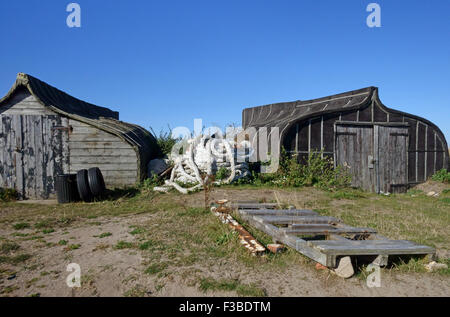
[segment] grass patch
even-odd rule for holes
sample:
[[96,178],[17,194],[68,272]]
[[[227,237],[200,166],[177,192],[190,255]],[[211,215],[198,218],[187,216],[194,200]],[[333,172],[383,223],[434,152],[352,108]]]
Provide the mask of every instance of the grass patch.
[[242,284],[237,287],[236,291],[239,296],[248,297],[263,297],[267,296],[267,294],[265,290],[261,288],[254,284],[250,284],[246,285],[247,284]]
[[31,255],[27,254],[21,254],[19,255],[10,257],[4,256],[0,256],[0,263],[7,263],[15,265],[22,263],[31,258]]
[[21,246],[16,243],[12,242],[5,242],[0,245],[0,252],[3,253],[8,253],[13,251],[17,251],[20,247]]
[[236,232],[232,231],[230,232],[228,232],[221,235],[216,238],[216,243],[217,245],[221,245],[226,244],[233,240],[236,240],[238,236],[238,235]]
[[211,278],[202,278],[200,281],[199,289],[204,292],[211,291],[235,291],[239,296],[256,297],[262,297],[267,296],[266,291],[259,287],[254,284],[241,284],[239,280],[233,279],[222,279],[218,280]]
[[5,188],[0,188],[0,202],[10,202],[15,201],[17,200],[19,196],[17,191],[15,189]]
[[26,282],[25,286],[26,288],[30,288],[31,286],[39,281],[39,278],[35,277],[37,278],[34,278]]
[[93,250],[93,251],[104,250],[110,247],[110,245],[106,244],[98,244]]
[[206,214],[210,214],[210,211],[204,208],[197,208],[191,207],[184,210],[178,212],[178,216],[182,217],[186,216],[191,217],[196,217],[201,216]]
[[366,198],[366,196],[363,192],[355,190],[341,190],[331,194],[331,198],[340,200],[343,199],[354,200],[364,198]]
[[136,235],[140,234],[145,233],[145,230],[142,228],[136,228],[130,232],[128,232],[132,235]]
[[31,227],[29,223],[25,222],[21,222],[23,223],[17,223],[13,225],[13,228],[16,230],[21,230],[26,229]]
[[450,204],[450,197],[447,197],[440,199],[440,201],[446,204]]
[[42,233],[45,234],[49,234],[55,232],[55,230],[51,228],[46,229],[42,230]]
[[110,236],[112,236],[112,233],[108,232],[104,232],[106,233],[103,233],[97,236],[95,236],[93,237],[104,238]]
[[392,257],[392,270],[395,271],[405,273],[413,273],[411,272],[419,273],[423,273],[427,272],[424,266],[426,264],[430,261],[426,258],[408,257]]
[[148,292],[145,288],[146,287],[139,285],[137,285],[132,288],[124,293],[124,297],[142,297],[146,296]]
[[168,266],[168,264],[166,263],[157,263],[149,266],[145,269],[144,273],[151,275],[153,275],[161,272],[165,270]]
[[407,195],[412,196],[424,195],[424,192],[421,190],[415,189],[411,189],[407,191]]
[[444,259],[437,262],[443,263],[447,265],[447,269],[443,268],[445,269],[440,269],[436,271],[438,274],[442,275],[446,275],[446,276],[450,275],[450,259]]
[[54,223],[55,222],[54,219],[47,219],[42,221],[41,221],[34,224],[34,227],[37,229],[46,229],[51,228],[51,227]]
[[66,240],[61,240],[57,243],[60,245],[63,245],[64,246],[68,244],[68,241]]
[[122,241],[118,241],[116,245],[113,247],[116,249],[122,249],[133,248],[134,246],[134,244],[130,242]]
[[155,241],[149,240],[143,243],[139,244],[139,249],[142,250],[147,250],[156,245]]
[[13,235],[11,236],[22,237],[26,237],[30,235],[27,233],[15,232],[11,234]]
[[68,250],[76,250],[80,248],[82,246],[79,244],[72,244],[68,246],[65,248]]
[[18,289],[20,289],[16,286],[8,286],[4,288],[0,291],[0,294],[9,294]]

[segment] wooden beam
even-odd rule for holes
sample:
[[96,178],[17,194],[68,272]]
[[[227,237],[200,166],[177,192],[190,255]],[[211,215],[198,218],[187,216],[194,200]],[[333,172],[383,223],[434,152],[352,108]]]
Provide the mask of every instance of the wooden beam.
[[416,152],[415,169],[415,181],[417,182],[419,181],[418,176],[418,157],[419,159],[418,152],[418,146],[419,128],[419,121],[417,121],[416,126],[416,142],[415,146]]
[[321,142],[320,140],[321,144],[320,146],[321,148],[321,156],[322,160],[323,158],[324,152],[323,154],[324,148],[324,132],[323,130],[324,118],[325,117],[321,116]]
[[346,241],[318,240],[316,241],[308,241],[309,245],[314,247],[326,254],[341,255],[386,255],[433,254],[435,253],[435,249],[427,246],[419,245],[407,240],[364,240],[356,241],[350,240]]
[[409,123],[405,122],[368,122],[358,121],[360,122],[352,121],[344,121],[338,120],[340,121],[336,121],[335,124],[343,125],[347,125],[366,126],[370,126],[377,125],[382,126],[399,127],[397,126],[404,127],[408,127],[409,125]]
[[434,136],[434,168],[433,170],[435,174],[437,170],[436,171],[437,155],[437,135],[435,131]]
[[312,216],[254,216],[260,219],[264,222],[274,224],[287,224],[293,227],[297,224],[335,224],[340,222],[340,220],[332,217]]
[[249,209],[247,210],[241,211],[248,215],[272,216],[319,216],[318,213],[310,210],[305,210],[291,209],[287,210],[271,209],[272,210],[262,209],[257,210]]
[[[307,224],[309,225],[301,224],[295,224],[290,228],[282,229],[286,234],[303,235],[315,234],[318,235],[341,234],[364,234],[377,232],[375,230],[368,228],[341,227],[335,227],[330,225],[318,224]],[[347,241],[352,241],[351,239]]]
[[250,209],[254,210],[261,209],[273,209],[277,207],[279,205],[275,203],[256,203],[258,204],[250,203],[236,203],[231,205],[233,207],[231,208],[244,209]]
[[308,124],[308,151],[310,154],[311,150],[311,119],[309,119]]

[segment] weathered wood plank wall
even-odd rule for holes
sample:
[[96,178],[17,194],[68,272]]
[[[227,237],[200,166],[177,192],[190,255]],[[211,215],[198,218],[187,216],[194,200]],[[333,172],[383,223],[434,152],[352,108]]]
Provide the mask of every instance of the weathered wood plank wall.
[[38,102],[35,97],[31,95],[27,89],[23,88],[19,88],[16,92],[8,101],[4,103],[0,109],[0,114],[15,115],[55,115],[55,113]]
[[76,120],[70,119],[69,124],[73,129],[69,137],[70,165],[70,172],[75,172],[82,168],[99,167],[104,176],[107,186],[117,186],[132,185],[137,182],[137,155],[134,149],[127,143],[116,136]]

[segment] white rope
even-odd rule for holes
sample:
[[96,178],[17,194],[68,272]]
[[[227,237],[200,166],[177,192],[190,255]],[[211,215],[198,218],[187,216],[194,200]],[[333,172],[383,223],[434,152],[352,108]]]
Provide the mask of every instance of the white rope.
[[[200,135],[195,138],[188,141],[189,146],[185,154],[173,157],[174,166],[169,179],[165,181],[165,185],[161,187],[154,187],[155,191],[165,192],[171,187],[184,194],[203,188],[205,183],[209,181],[210,175],[222,168],[226,168],[230,174],[226,180],[219,180],[212,183],[216,185],[227,184],[249,175],[248,164],[244,162],[237,165],[235,159],[237,150],[233,141],[213,138],[209,136]],[[205,179],[201,178],[201,173],[207,173]],[[184,185],[193,184],[191,187],[182,187],[180,183]],[[222,159],[225,154],[225,160]]]

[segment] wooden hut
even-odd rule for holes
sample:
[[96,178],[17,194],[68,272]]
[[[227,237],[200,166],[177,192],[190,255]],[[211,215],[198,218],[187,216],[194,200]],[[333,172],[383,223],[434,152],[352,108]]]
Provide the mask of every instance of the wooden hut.
[[146,167],[150,159],[159,155],[159,151],[155,138],[147,131],[139,126],[119,121],[119,113],[106,108],[93,105],[77,99],[27,74],[19,73],[14,85],[4,98],[0,99],[0,187],[16,189],[23,198],[45,199],[54,195],[54,183],[56,174],[75,173],[79,170],[92,167],[99,167],[104,176],[106,185],[110,187],[132,185],[146,177]]
[[259,128],[279,127],[280,143],[289,153],[298,155],[300,162],[304,162],[309,153],[315,150],[323,150],[323,154],[334,159],[334,164],[346,166],[351,174],[353,186],[379,193],[405,192],[409,186],[423,182],[438,170],[449,166],[449,156],[447,143],[443,134],[437,126],[423,118],[385,107],[380,100],[376,86],[311,100],[280,103],[244,109],[242,121],[244,128],[254,127],[257,132]]

